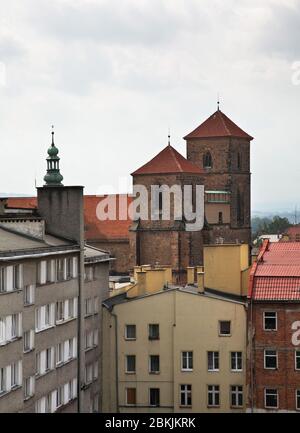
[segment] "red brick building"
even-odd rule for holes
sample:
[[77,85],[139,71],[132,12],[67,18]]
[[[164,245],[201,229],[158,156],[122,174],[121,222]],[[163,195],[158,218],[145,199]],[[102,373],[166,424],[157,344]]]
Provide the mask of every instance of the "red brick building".
[[257,412],[280,411],[289,411],[294,412],[300,410],[300,243],[290,242],[271,243],[266,239],[263,244],[257,260],[253,265],[250,276],[248,318],[248,360],[247,377],[249,401],[247,410]]

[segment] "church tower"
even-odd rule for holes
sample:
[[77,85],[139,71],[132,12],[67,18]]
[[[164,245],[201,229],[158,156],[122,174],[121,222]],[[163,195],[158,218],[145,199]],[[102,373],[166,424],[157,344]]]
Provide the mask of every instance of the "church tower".
[[204,172],[203,176],[205,189],[205,211],[206,219],[210,227],[210,243],[251,243],[251,212],[250,195],[251,191],[250,168],[250,143],[253,138],[241,129],[219,109],[193,131],[184,137],[187,145],[187,159],[198,166]]
[[[180,219],[174,216],[174,207],[175,196],[170,193],[170,218],[164,219],[162,211],[164,200],[161,195],[155,205],[158,217],[154,220],[151,216],[153,197],[152,190],[153,186],[172,188],[178,188],[182,193],[185,185],[189,186],[193,195],[197,185],[203,186],[202,171],[199,167],[186,159],[169,144],[151,160],[133,173],[133,186],[139,185],[145,187],[147,191],[148,210],[148,218],[135,218],[129,231],[130,247],[130,268],[136,265],[151,265],[170,266],[173,271],[173,282],[182,283],[186,281],[186,267],[202,265],[203,241],[203,230],[187,231],[187,222],[184,217]],[[204,204],[202,199],[202,210]]]

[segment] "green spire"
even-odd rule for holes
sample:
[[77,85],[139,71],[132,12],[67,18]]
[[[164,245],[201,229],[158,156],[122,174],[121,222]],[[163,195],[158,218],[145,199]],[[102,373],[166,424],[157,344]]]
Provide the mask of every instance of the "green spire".
[[[51,145],[48,150],[47,165],[47,174],[44,176],[45,186],[63,186],[62,183],[63,177],[60,173],[59,164],[60,159],[58,156],[59,151],[58,150],[54,143],[54,132],[53,129],[51,133],[52,135],[52,141]],[[52,129],[54,128],[52,125]]]

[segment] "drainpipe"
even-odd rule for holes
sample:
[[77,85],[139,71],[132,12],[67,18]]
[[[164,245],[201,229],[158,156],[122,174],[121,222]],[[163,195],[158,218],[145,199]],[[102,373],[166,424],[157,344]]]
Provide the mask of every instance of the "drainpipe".
[[251,295],[250,302],[250,383],[251,403],[251,413],[255,412],[254,411],[254,400],[253,402],[254,394],[254,389],[253,370],[253,300]]
[[116,412],[119,413],[119,381],[118,362],[118,318],[116,314],[111,311],[110,312],[111,316],[113,316],[115,324],[115,363],[116,361],[115,365],[116,385],[116,408]]

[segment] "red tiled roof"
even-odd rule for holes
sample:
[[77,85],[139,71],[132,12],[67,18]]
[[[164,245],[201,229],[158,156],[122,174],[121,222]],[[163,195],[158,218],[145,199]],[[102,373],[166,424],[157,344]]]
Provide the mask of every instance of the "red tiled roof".
[[193,131],[184,137],[184,139],[197,138],[204,138],[225,137],[229,137],[246,138],[250,140],[254,139],[239,127],[220,110],[218,110],[213,114],[199,126]]
[[[84,195],[84,212],[85,234],[85,238],[88,240],[127,240],[129,235],[128,231],[132,221],[127,215],[127,219],[119,219],[119,198],[124,198],[126,209],[127,209],[133,198],[125,195],[116,195],[116,210],[117,220],[110,220],[100,221],[97,217],[97,206],[106,196],[101,197],[94,195]],[[25,209],[30,208],[35,208],[37,205],[37,197],[13,197],[7,199],[7,206],[10,207]]]
[[250,274],[249,292],[248,296],[255,300],[293,301],[297,300],[300,301],[300,242],[291,242],[271,243],[267,240],[265,240],[262,247],[256,262],[253,265]]
[[197,166],[189,161],[185,158],[177,151],[170,145],[168,145],[152,159],[133,173],[131,175],[161,174],[186,173],[195,173],[200,174],[204,172]]

